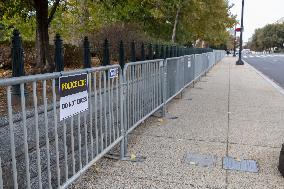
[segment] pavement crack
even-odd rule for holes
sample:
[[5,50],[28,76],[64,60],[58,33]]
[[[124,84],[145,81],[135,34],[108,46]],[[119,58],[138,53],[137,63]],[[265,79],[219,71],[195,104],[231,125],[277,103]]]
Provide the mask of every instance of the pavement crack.
[[[231,86],[231,63],[229,63],[228,70],[228,101],[227,99],[228,107],[228,111],[226,112],[231,112],[230,109],[230,102]],[[226,156],[230,155],[229,154],[229,139],[230,123],[230,113],[228,113],[227,116],[227,131],[226,136],[227,134],[226,139]],[[228,188],[228,170],[226,170],[226,188]]]

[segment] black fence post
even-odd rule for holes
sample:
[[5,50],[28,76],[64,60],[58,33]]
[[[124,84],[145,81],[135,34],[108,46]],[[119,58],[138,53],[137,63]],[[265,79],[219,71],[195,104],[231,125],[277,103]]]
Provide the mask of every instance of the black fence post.
[[155,59],[159,59],[160,57],[159,49],[159,45],[157,44],[155,44],[155,57],[154,55]]
[[169,57],[173,57],[174,56],[173,53],[173,46],[170,46],[170,52]]
[[84,47],[84,68],[91,68],[91,61],[90,50],[90,46],[87,35],[84,39],[84,45],[83,43]]
[[170,56],[170,50],[168,44],[166,47],[166,58],[169,58]]
[[153,59],[153,54],[152,45],[151,42],[148,46],[148,59],[151,60]]
[[179,47],[175,46],[174,51],[174,56],[177,57],[178,55],[178,48]]
[[131,62],[136,62],[136,52],[135,45],[135,41],[132,41],[131,44]]
[[125,60],[124,47],[123,41],[121,39],[119,46],[119,63],[122,70],[123,70],[125,64]]
[[54,55],[55,66],[56,72],[60,72],[64,70],[63,57],[62,49],[62,45],[63,43],[59,34],[56,34],[54,41],[55,47],[55,57]]
[[109,44],[107,39],[105,39],[103,46],[103,60],[102,65],[105,66],[110,65],[110,59],[109,48]]
[[23,76],[25,75],[24,71],[24,67],[23,54],[22,43],[19,31],[18,30],[14,30],[13,32],[12,43],[12,76],[15,77]]
[[161,45],[161,50],[160,53],[161,51],[160,56],[161,59],[165,59],[165,52],[164,45]]
[[145,59],[145,47],[143,42],[142,41],[141,48],[141,61],[145,61],[146,57]]
[[[19,31],[15,29],[13,32],[12,41],[12,47],[11,51],[12,57],[12,75],[13,77],[17,77],[24,76],[25,74],[24,67],[23,52],[22,43]],[[20,85],[16,85],[12,87],[12,94],[16,95],[20,95]]]

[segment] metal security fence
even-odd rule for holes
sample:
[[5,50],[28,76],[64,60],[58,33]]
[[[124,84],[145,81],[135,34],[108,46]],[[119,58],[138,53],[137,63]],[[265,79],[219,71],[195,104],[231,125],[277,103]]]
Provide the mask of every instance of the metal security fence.
[[[6,103],[7,113],[0,115],[0,189],[5,188],[66,188],[89,168],[93,164],[120,144],[120,158],[125,158],[127,154],[127,142],[128,134],[147,118],[159,110],[165,116],[165,108],[167,103],[200,77],[211,69],[225,55],[224,51],[215,51],[206,53],[170,58],[128,63],[122,71],[119,65],[113,65],[102,67],[90,68],[69,72],[60,72],[6,79],[0,80],[0,88],[5,95],[5,99],[0,103]],[[88,110],[79,113],[60,122],[60,103],[58,81],[59,77],[72,75],[86,73],[88,77]],[[109,77],[114,69],[119,73],[113,77]]]
[[163,86],[164,68],[165,68],[163,59],[157,59],[157,60],[137,62],[126,64],[124,71],[125,81],[124,79],[126,93],[125,96],[125,109],[126,121],[125,125],[128,133],[132,131],[136,126],[140,124],[143,119],[148,117],[156,111],[162,106],[163,102],[163,97],[162,99],[163,91]]
[[170,101],[173,97],[177,95],[184,86],[184,71],[185,57],[175,57],[177,58],[172,58],[166,59],[166,85],[166,89],[165,94],[166,102]]
[[[121,83],[122,79],[116,77],[112,79],[109,78],[106,71],[114,68],[120,70],[120,66],[112,66],[86,69],[74,72],[65,72],[31,76],[1,80],[0,85],[6,87],[9,125],[1,127],[1,149],[2,173],[1,180],[3,184],[0,188],[49,188],[66,187],[74,180],[85,170],[117,144],[122,138],[122,119],[123,113],[121,97],[122,97]],[[59,121],[59,102],[57,81],[60,76],[79,74],[81,73],[88,73],[89,110],[78,114],[62,121]],[[12,99],[13,86],[20,85],[20,95],[19,99]],[[34,116],[27,118],[27,111],[33,111]],[[17,116],[21,116],[20,121],[13,119]],[[18,110],[21,114],[16,114]],[[12,105],[12,100],[15,101]]]
[[194,55],[188,55],[183,57],[185,58],[184,61],[184,65],[183,69],[184,73],[184,82],[183,86],[185,86],[185,87],[192,83],[194,81],[194,77],[195,63]]

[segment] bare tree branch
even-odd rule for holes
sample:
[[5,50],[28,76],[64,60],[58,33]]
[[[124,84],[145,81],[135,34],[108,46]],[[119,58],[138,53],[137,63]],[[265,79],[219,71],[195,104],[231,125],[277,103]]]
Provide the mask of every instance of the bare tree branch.
[[56,0],[54,3],[49,16],[48,19],[48,26],[50,24],[53,18],[57,8],[60,2],[60,0]]

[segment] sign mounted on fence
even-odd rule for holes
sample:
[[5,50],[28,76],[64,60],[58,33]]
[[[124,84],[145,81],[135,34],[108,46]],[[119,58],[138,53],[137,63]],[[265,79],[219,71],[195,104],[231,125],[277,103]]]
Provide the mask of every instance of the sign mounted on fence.
[[192,61],[188,60],[188,68],[192,67],[191,66],[191,62]]
[[114,69],[110,69],[109,72],[109,78],[113,79],[114,78],[118,77],[118,72],[119,72],[118,68],[112,68]]
[[84,111],[88,110],[88,75],[87,73],[83,73],[81,74],[76,75],[64,76],[59,78],[59,82],[60,104],[60,121],[61,121],[72,116]]

